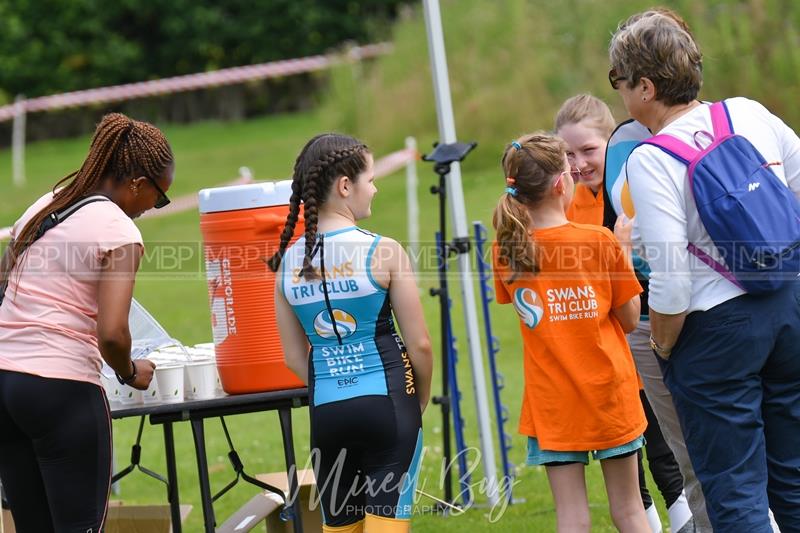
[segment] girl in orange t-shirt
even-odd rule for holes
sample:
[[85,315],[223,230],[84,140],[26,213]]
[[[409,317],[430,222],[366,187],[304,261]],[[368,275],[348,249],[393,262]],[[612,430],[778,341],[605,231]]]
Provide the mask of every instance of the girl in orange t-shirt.
[[[705,507],[698,483],[688,457],[669,393],[664,387],[657,361],[648,345],[650,332],[646,293],[641,296],[642,316],[636,330],[629,335],[629,345],[640,376],[640,396],[648,424],[645,432],[647,464],[667,508],[671,530],[680,531],[692,518],[692,513],[683,490],[685,478],[695,512],[705,514]],[[609,189],[605,180],[606,155],[608,140],[616,126],[611,110],[605,102],[589,94],[579,94],[564,101],[555,118],[555,131],[567,144],[567,154],[576,183],[575,196],[566,213],[567,219],[576,223],[604,225],[611,230],[614,226],[612,220],[616,218],[612,205],[603,206],[604,188]],[[645,481],[642,449],[639,454],[640,493],[652,531],[662,531],[662,525],[652,496]],[[679,465],[671,449],[675,446],[683,447],[678,454],[684,463]],[[647,290],[646,275],[637,271],[643,290]],[[658,401],[651,405],[648,398],[663,398],[666,394],[666,402]],[[663,434],[660,420],[676,423],[664,427]],[[632,227],[629,221],[626,225],[629,231]]]
[[555,133],[567,142],[567,155],[572,167],[572,175],[576,184],[574,197],[566,212],[567,218],[575,223],[603,225],[604,203],[603,187],[604,183],[605,155],[607,141],[616,126],[614,119],[607,105],[600,100],[590,95],[583,94],[571,98],[563,103],[555,118]]
[[497,234],[494,247],[495,281],[498,303],[512,303],[519,315],[524,348],[525,386],[519,432],[528,436],[528,464],[545,465],[555,503],[559,531],[589,531],[590,520],[584,473],[589,453],[601,461],[613,521],[621,532],[645,532],[650,530],[639,494],[637,456],[646,422],[639,398],[637,375],[624,333],[634,330],[639,317],[641,288],[633,272],[628,253],[606,228],[568,222],[565,211],[574,196],[565,142],[547,134],[528,134],[508,145],[502,160],[507,186],[492,217]]

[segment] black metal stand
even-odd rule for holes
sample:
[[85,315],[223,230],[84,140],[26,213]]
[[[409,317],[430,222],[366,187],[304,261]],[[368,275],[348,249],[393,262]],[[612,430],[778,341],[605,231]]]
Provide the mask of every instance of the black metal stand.
[[167,486],[168,497],[171,493],[171,488],[168,482],[164,477],[145,467],[141,466],[140,462],[141,458],[141,447],[140,443],[143,431],[145,416],[141,416],[136,442],[132,445],[130,464],[121,471],[113,475],[111,479],[112,485],[131,473],[136,469],[149,476],[163,483]]
[[423,156],[423,160],[434,162],[434,171],[438,176],[438,185],[431,186],[430,193],[439,195],[438,203],[439,213],[439,230],[441,238],[437,246],[437,266],[439,287],[430,289],[430,295],[439,298],[441,331],[441,362],[442,390],[441,395],[431,397],[433,403],[440,406],[442,415],[442,427],[443,449],[445,469],[444,474],[444,501],[453,505],[451,464],[452,458],[450,421],[451,417],[451,404],[449,380],[449,332],[451,327],[449,312],[449,298],[447,278],[447,262],[450,256],[469,252],[470,247],[469,238],[456,238],[451,242],[447,242],[446,223],[447,212],[446,205],[447,190],[446,177],[451,171],[452,163],[462,161],[478,143],[434,144],[435,151]]
[[285,449],[289,487],[289,496],[285,495],[280,489],[265,483],[245,473],[243,464],[234,448],[223,417],[220,417],[230,450],[228,455],[236,475],[235,479],[212,497],[205,446],[204,422],[202,418],[191,418],[191,424],[197,455],[198,472],[203,510],[205,532],[213,532],[216,527],[216,520],[213,507],[213,503],[239,482],[241,479],[262,489],[279,495],[284,501],[284,507],[280,514],[283,521],[293,520],[293,532],[298,533],[303,532],[298,503],[293,499],[298,490],[293,445],[290,406],[278,408],[282,430]]
[[172,423],[163,423],[163,429],[166,455],[168,486],[168,501],[170,505],[173,533],[181,533],[182,527],[180,511],[178,482],[177,471],[177,464],[175,456],[174,434]]
[[[195,446],[205,533],[214,533],[216,520],[213,506],[214,500],[240,479],[274,492],[276,489],[246,474],[223,422],[230,447],[229,456],[237,478],[216,497],[212,495],[206,453],[204,419],[272,410],[278,410],[281,427],[289,484],[289,493],[285,497],[285,505],[281,514],[282,520],[292,520],[293,533],[303,533],[299,502],[296,498],[298,485],[292,432],[291,409],[308,404],[307,388],[281,391],[225,396],[207,400],[192,400],[178,404],[170,403],[124,407],[112,410],[112,418],[117,419],[136,416],[142,418],[136,443],[133,448],[131,465],[116,475],[115,480],[123,477],[137,468],[143,472],[167,483],[168,500],[171,508],[172,526],[175,533],[181,532],[178,486],[173,430],[173,422],[190,421]],[[149,416],[151,425],[163,425],[168,481],[138,464],[141,450],[139,445],[145,416]]]
[[441,407],[444,463],[446,467],[444,473],[444,500],[448,503],[453,503],[451,463],[452,452],[451,447],[449,376],[449,337],[447,333],[450,327],[448,310],[449,300],[446,265],[449,257],[449,250],[446,240],[446,176],[450,171],[450,165],[437,163],[434,167],[434,171],[439,175],[439,185],[430,187],[431,194],[439,194],[439,229],[441,237],[437,244],[437,266],[439,287],[430,289],[431,296],[438,296],[440,309],[441,339],[441,370],[442,382],[441,395],[432,397],[432,402]]

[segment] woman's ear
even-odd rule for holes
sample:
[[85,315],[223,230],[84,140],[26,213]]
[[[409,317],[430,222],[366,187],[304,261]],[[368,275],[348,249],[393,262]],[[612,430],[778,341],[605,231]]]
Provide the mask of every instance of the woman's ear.
[[657,96],[657,90],[655,84],[649,78],[643,77],[640,79],[641,87],[641,95],[644,102],[650,101],[654,101]]
[[351,194],[353,185],[352,180],[347,176],[342,176],[336,179],[336,188],[340,196],[347,198]]
[[134,194],[138,194],[138,192],[146,178],[142,176],[138,177],[131,178],[129,187]]

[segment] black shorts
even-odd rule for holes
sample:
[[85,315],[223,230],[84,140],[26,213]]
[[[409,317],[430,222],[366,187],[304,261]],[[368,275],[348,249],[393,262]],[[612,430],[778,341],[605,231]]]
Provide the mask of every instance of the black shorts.
[[336,527],[353,524],[363,519],[366,514],[397,519],[410,519],[422,450],[422,425],[419,401],[415,392],[407,387],[409,383],[402,364],[408,356],[404,353],[399,356],[401,364],[386,373],[388,395],[370,395],[332,402],[310,407],[312,457],[323,516],[325,525]]

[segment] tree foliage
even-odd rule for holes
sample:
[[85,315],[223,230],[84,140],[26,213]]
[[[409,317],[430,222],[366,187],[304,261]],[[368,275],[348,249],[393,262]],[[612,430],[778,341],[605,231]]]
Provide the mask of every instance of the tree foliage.
[[174,0],[159,2],[152,0],[0,0],[0,100],[8,100],[18,93],[31,97],[95,87],[146,80],[321,53],[346,41],[362,43],[381,38],[380,33],[397,8],[399,0]]

